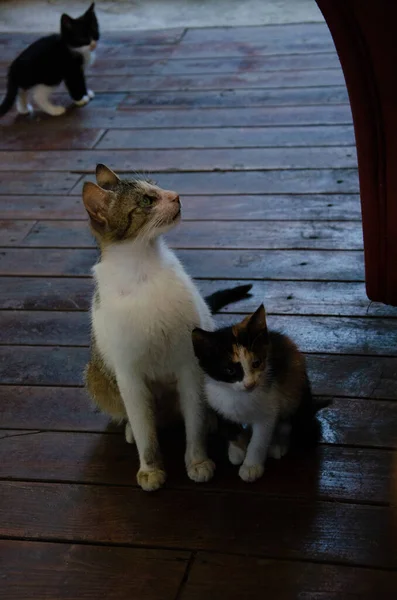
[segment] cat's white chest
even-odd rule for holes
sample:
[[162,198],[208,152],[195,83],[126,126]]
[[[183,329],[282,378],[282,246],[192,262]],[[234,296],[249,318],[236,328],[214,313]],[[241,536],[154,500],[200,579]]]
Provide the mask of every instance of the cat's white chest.
[[230,386],[218,383],[212,380],[207,380],[206,385],[206,389],[207,401],[215,410],[228,419],[238,423],[249,423],[256,420],[257,409],[255,408],[256,404],[252,395],[242,391],[235,391]]

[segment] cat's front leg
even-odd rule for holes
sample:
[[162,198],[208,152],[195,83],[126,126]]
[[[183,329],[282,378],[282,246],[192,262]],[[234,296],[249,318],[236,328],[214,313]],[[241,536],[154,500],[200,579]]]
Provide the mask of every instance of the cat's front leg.
[[277,419],[276,413],[273,415],[269,415],[265,421],[253,424],[252,429],[252,435],[249,443],[244,461],[239,470],[240,477],[246,482],[253,482],[262,477],[264,470],[264,466],[270,444]]
[[193,368],[186,367],[179,372],[178,377],[178,387],[181,410],[185,421],[186,437],[186,446],[185,461],[188,477],[196,482],[207,482],[213,477],[215,466],[214,462],[208,458],[206,447],[206,435],[207,431],[206,422],[206,408],[202,398],[203,388],[203,381],[201,373],[195,364]]
[[138,484],[146,491],[154,491],[160,488],[165,482],[166,474],[163,468],[157,435],[154,402],[151,394],[145,383],[139,375],[135,376],[128,372],[128,374],[117,373],[117,383],[125,406],[132,432],[132,436],[135,440],[139,455],[140,466],[137,476]]
[[65,80],[65,84],[68,90],[71,97],[76,105],[81,107],[87,104],[94,95],[93,92],[87,90],[84,73],[83,69],[79,69],[73,73],[68,76]]

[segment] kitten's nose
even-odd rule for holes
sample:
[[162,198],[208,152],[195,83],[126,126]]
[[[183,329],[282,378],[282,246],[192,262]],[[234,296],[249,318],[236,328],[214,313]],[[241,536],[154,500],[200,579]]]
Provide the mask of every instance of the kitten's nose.
[[178,194],[176,192],[172,191],[168,191],[166,192],[167,200],[170,202],[174,202],[178,203],[180,202],[180,198]]
[[256,386],[255,382],[246,382],[244,385],[245,389],[248,391],[249,391],[253,390]]
[[97,42],[95,41],[91,41],[90,46],[90,50],[95,50],[97,45]]

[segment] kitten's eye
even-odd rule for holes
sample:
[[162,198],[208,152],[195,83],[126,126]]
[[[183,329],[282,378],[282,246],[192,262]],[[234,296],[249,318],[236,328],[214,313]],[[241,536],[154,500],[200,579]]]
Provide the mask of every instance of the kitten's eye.
[[147,207],[153,204],[153,198],[150,197],[146,195],[142,197],[140,201],[140,205],[143,207]]
[[231,364],[229,364],[225,369],[226,374],[231,376],[231,375],[235,374],[236,369],[235,365]]
[[253,361],[251,365],[253,369],[256,369],[260,367],[261,363],[261,361],[257,359]]

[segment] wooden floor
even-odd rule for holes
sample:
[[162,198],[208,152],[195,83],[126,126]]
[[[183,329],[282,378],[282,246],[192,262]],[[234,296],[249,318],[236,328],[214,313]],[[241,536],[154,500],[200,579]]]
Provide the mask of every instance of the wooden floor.
[[[397,309],[369,303],[364,290],[362,238],[353,127],[343,76],[325,24],[223,29],[180,30],[103,35],[89,82],[97,96],[90,105],[61,117],[4,118],[0,125],[0,310],[0,427],[0,558],[1,593],[4,600],[53,599],[237,600],[243,599],[296,600],[395,599],[397,595],[397,481]],[[270,461],[263,480],[253,485],[244,484],[221,454],[214,481],[202,486],[189,482],[183,468],[183,449],[179,436],[166,435],[163,444],[169,476],[165,490],[148,496],[136,487],[137,457],[120,432],[92,409],[81,386],[89,339],[90,270],[97,256],[81,202],[82,181],[91,179],[97,162],[104,162],[120,173],[151,172],[161,185],[181,192],[184,221],[168,238],[204,293],[238,281],[254,281],[253,297],[219,315],[219,322],[232,322],[265,301],[270,325],[291,334],[306,353],[315,393],[333,398],[333,405],[322,413],[322,443],[314,454]],[[0,37],[1,71],[32,36],[9,34]]]

